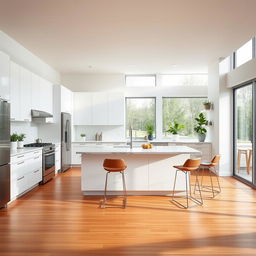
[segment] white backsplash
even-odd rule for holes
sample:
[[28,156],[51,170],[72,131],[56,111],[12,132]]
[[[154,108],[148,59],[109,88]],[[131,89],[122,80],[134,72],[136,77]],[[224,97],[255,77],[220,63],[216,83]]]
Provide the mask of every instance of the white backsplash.
[[38,127],[36,124],[28,122],[11,122],[11,134],[13,133],[17,133],[19,134],[24,133],[26,136],[25,140],[24,138],[24,143],[30,143],[35,142],[35,141],[38,137]]
[[95,140],[95,134],[97,133],[101,133],[102,131],[102,140],[104,141],[108,140],[113,141],[124,140],[125,138],[124,126],[74,126],[74,137],[75,141],[82,141],[80,134],[85,133],[86,135],[86,140]]

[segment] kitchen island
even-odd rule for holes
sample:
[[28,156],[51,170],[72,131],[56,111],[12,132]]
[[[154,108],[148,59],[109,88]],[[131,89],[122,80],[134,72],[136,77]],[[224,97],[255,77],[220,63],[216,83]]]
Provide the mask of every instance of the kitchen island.
[[[81,177],[81,188],[84,195],[101,195],[104,191],[104,187],[106,171],[103,169],[102,165],[105,158],[120,158],[124,159],[128,167],[125,171],[127,193],[131,195],[150,195],[169,194],[172,189],[175,173],[174,165],[180,165],[184,163],[186,159],[190,158],[201,153],[197,150],[186,146],[157,146],[150,149],[143,149],[140,147],[135,147],[131,149],[125,146],[118,146],[116,147],[89,147],[78,153],[78,154],[82,154]],[[121,175],[118,173],[111,173],[108,182],[108,186],[109,194],[122,194],[122,184]],[[185,182],[184,176],[178,176],[176,188],[179,191],[184,190]]]

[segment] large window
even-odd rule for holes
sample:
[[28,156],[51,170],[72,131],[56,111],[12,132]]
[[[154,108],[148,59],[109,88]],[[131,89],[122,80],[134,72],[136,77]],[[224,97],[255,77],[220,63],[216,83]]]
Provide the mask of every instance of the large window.
[[196,137],[195,133],[194,132],[194,126],[195,122],[194,118],[201,112],[205,109],[204,108],[203,102],[207,99],[205,98],[163,98],[163,133],[165,137],[167,137],[171,136],[170,134],[166,133],[166,130],[168,130],[169,125],[175,121],[176,122],[182,125],[184,125],[184,129],[182,130],[180,135],[184,136],[184,138],[192,138]]
[[160,75],[160,82],[161,86],[167,87],[170,86],[207,86],[208,84],[208,74],[172,74],[166,75],[168,74],[164,75]]
[[147,130],[146,129],[148,125],[153,125],[154,129],[153,135],[155,138],[155,123],[156,125],[155,118],[156,114],[155,107],[155,98],[126,98],[126,136],[129,137],[129,127],[132,126],[133,132],[133,136],[137,138],[143,138],[148,135],[147,134]]

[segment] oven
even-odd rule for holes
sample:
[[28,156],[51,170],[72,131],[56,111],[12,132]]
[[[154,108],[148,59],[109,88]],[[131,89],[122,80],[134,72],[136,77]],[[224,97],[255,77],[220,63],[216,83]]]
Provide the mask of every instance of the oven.
[[42,171],[43,175],[42,180],[42,184],[44,184],[54,177],[55,175],[55,145],[51,145],[43,148],[43,162]]

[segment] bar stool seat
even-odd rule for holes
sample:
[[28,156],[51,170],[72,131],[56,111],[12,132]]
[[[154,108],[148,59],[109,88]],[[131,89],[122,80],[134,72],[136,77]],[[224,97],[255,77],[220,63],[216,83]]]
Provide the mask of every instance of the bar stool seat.
[[127,167],[127,166],[124,160],[122,159],[105,159],[103,163],[103,167],[106,172],[105,188],[104,191],[104,199],[100,201],[100,208],[106,208],[107,196],[107,192],[108,174],[110,173],[114,173],[118,172],[121,173],[122,177],[123,187],[123,203],[122,207],[125,208],[126,208],[127,204],[127,197],[125,179],[124,172]]
[[[187,159],[183,165],[173,166],[176,170],[174,183],[172,197],[171,201],[175,202],[177,204],[182,207],[186,209],[189,208],[189,200],[191,200],[195,202],[195,203],[199,205],[203,205],[203,201],[200,189],[200,185],[198,179],[198,169],[200,165],[201,159],[199,158],[197,159]],[[174,199],[174,194],[176,185],[177,175],[177,174],[180,170],[182,172],[185,174],[186,188],[186,198],[185,196],[186,201],[186,205],[184,205],[178,201]],[[192,171],[195,171],[196,173],[196,184],[198,187],[199,192],[200,196],[200,200],[199,200],[192,196],[191,192],[191,188],[190,175]],[[188,187],[188,181],[189,183],[189,190]]]
[[[202,175],[201,173],[202,178],[201,179],[201,183],[200,188],[201,186],[201,191],[206,192],[211,192],[213,199],[217,194],[221,193],[221,188],[218,175],[216,171],[216,168],[219,163],[221,156],[219,155],[217,155],[213,157],[211,161],[205,161],[201,162],[199,169],[200,170],[202,170]],[[203,185],[203,181],[205,170],[209,170],[209,174],[211,183],[210,187],[209,185]],[[218,189],[215,189],[214,185],[213,184],[213,179],[214,175],[216,177],[218,185]],[[194,192],[195,194],[196,187],[194,187]]]

